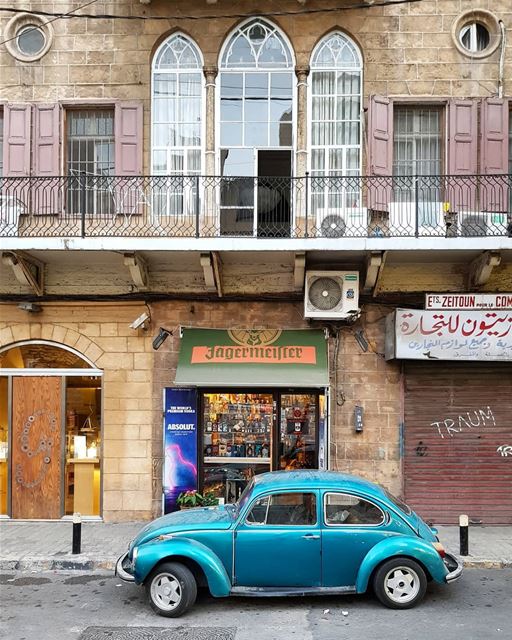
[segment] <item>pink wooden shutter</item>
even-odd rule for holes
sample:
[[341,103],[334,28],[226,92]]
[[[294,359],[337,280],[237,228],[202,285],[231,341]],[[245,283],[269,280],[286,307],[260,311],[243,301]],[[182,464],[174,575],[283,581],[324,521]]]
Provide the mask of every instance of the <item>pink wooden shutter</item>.
[[[447,195],[451,210],[455,212],[468,211],[474,212],[477,208],[476,197],[476,178],[472,177],[477,173],[477,100],[471,100],[455,99],[450,101],[448,108],[448,128],[449,132],[448,149],[448,173],[452,176],[462,176],[459,178],[449,178],[447,182]],[[464,179],[463,176],[472,176]]]
[[482,178],[481,185],[481,203],[483,211],[496,212],[507,212],[508,192],[507,184],[508,164],[509,107],[508,100],[496,98],[487,98],[482,101],[481,118],[481,138],[480,159],[481,173],[496,176],[488,179]]
[[391,180],[377,179],[371,176],[392,176],[393,148],[393,104],[388,98],[375,95],[370,97],[369,104],[368,127],[368,173],[370,177],[368,183],[368,207],[385,212],[389,209],[389,202],[391,198]]
[[0,235],[14,236],[18,234],[19,221],[20,215],[30,212],[30,194],[28,180],[30,173],[30,144],[31,122],[31,106],[27,104],[6,104],[4,108],[4,138],[3,161],[3,174],[7,179],[2,181],[2,205],[0,209]]
[[115,109],[115,175],[123,178],[128,176],[129,180],[117,179],[114,190],[115,196],[115,208],[117,213],[128,217],[136,213],[140,213],[140,206],[144,199],[143,190],[143,181],[140,177],[142,173],[143,141],[143,108],[141,102],[117,102]]
[[60,175],[60,129],[61,113],[59,104],[36,104],[34,108],[34,132],[33,155],[33,175],[36,179],[34,194],[34,212],[40,214],[54,214],[60,212],[62,208],[62,188],[61,181],[56,177]]
[[4,129],[5,133],[3,162],[4,166],[4,175],[7,177],[26,177],[30,175],[30,138],[31,116],[31,106],[26,104],[7,104],[4,109],[4,116],[5,120]]

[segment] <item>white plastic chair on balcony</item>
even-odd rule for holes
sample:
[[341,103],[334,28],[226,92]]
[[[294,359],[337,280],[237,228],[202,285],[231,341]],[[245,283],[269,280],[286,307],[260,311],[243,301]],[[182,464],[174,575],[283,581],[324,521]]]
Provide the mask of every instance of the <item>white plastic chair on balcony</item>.
[[0,236],[5,237],[10,237],[17,236],[18,234],[19,219],[21,215],[26,213],[26,208],[22,201],[14,196],[4,195],[0,195]]

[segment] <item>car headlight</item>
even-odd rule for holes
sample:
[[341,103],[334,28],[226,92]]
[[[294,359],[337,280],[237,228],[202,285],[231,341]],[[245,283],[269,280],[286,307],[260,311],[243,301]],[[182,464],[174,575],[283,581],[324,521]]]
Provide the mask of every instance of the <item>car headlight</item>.
[[139,547],[135,546],[132,551],[132,562],[135,563],[138,555],[138,548]]

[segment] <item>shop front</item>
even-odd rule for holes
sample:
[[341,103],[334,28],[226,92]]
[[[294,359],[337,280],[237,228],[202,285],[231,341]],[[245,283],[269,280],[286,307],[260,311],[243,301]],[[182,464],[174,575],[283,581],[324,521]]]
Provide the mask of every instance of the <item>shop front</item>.
[[0,515],[20,519],[55,519],[78,512],[85,516],[100,516],[101,453],[102,371],[96,369],[75,351],[44,341],[27,341],[3,350],[0,355]]
[[388,334],[388,357],[403,358],[404,386],[403,474],[406,501],[422,516],[438,524],[456,524],[460,514],[467,514],[474,524],[512,524],[512,363],[512,311],[455,310],[451,311],[398,309],[390,318]]
[[[325,468],[327,457],[327,394],[328,378],[326,337],[323,331],[307,330],[240,330],[236,331],[183,329],[176,384],[190,389],[197,411],[197,487],[204,492],[211,492],[228,502],[235,502],[253,475],[273,470]],[[164,478],[164,492],[171,491],[168,472]]]

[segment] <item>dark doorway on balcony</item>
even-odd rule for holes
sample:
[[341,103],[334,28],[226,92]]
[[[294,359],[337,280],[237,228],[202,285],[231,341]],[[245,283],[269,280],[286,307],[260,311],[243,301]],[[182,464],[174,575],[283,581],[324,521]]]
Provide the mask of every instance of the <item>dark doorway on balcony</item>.
[[290,150],[258,150],[257,213],[257,237],[289,237],[291,220],[291,177],[292,159]]

